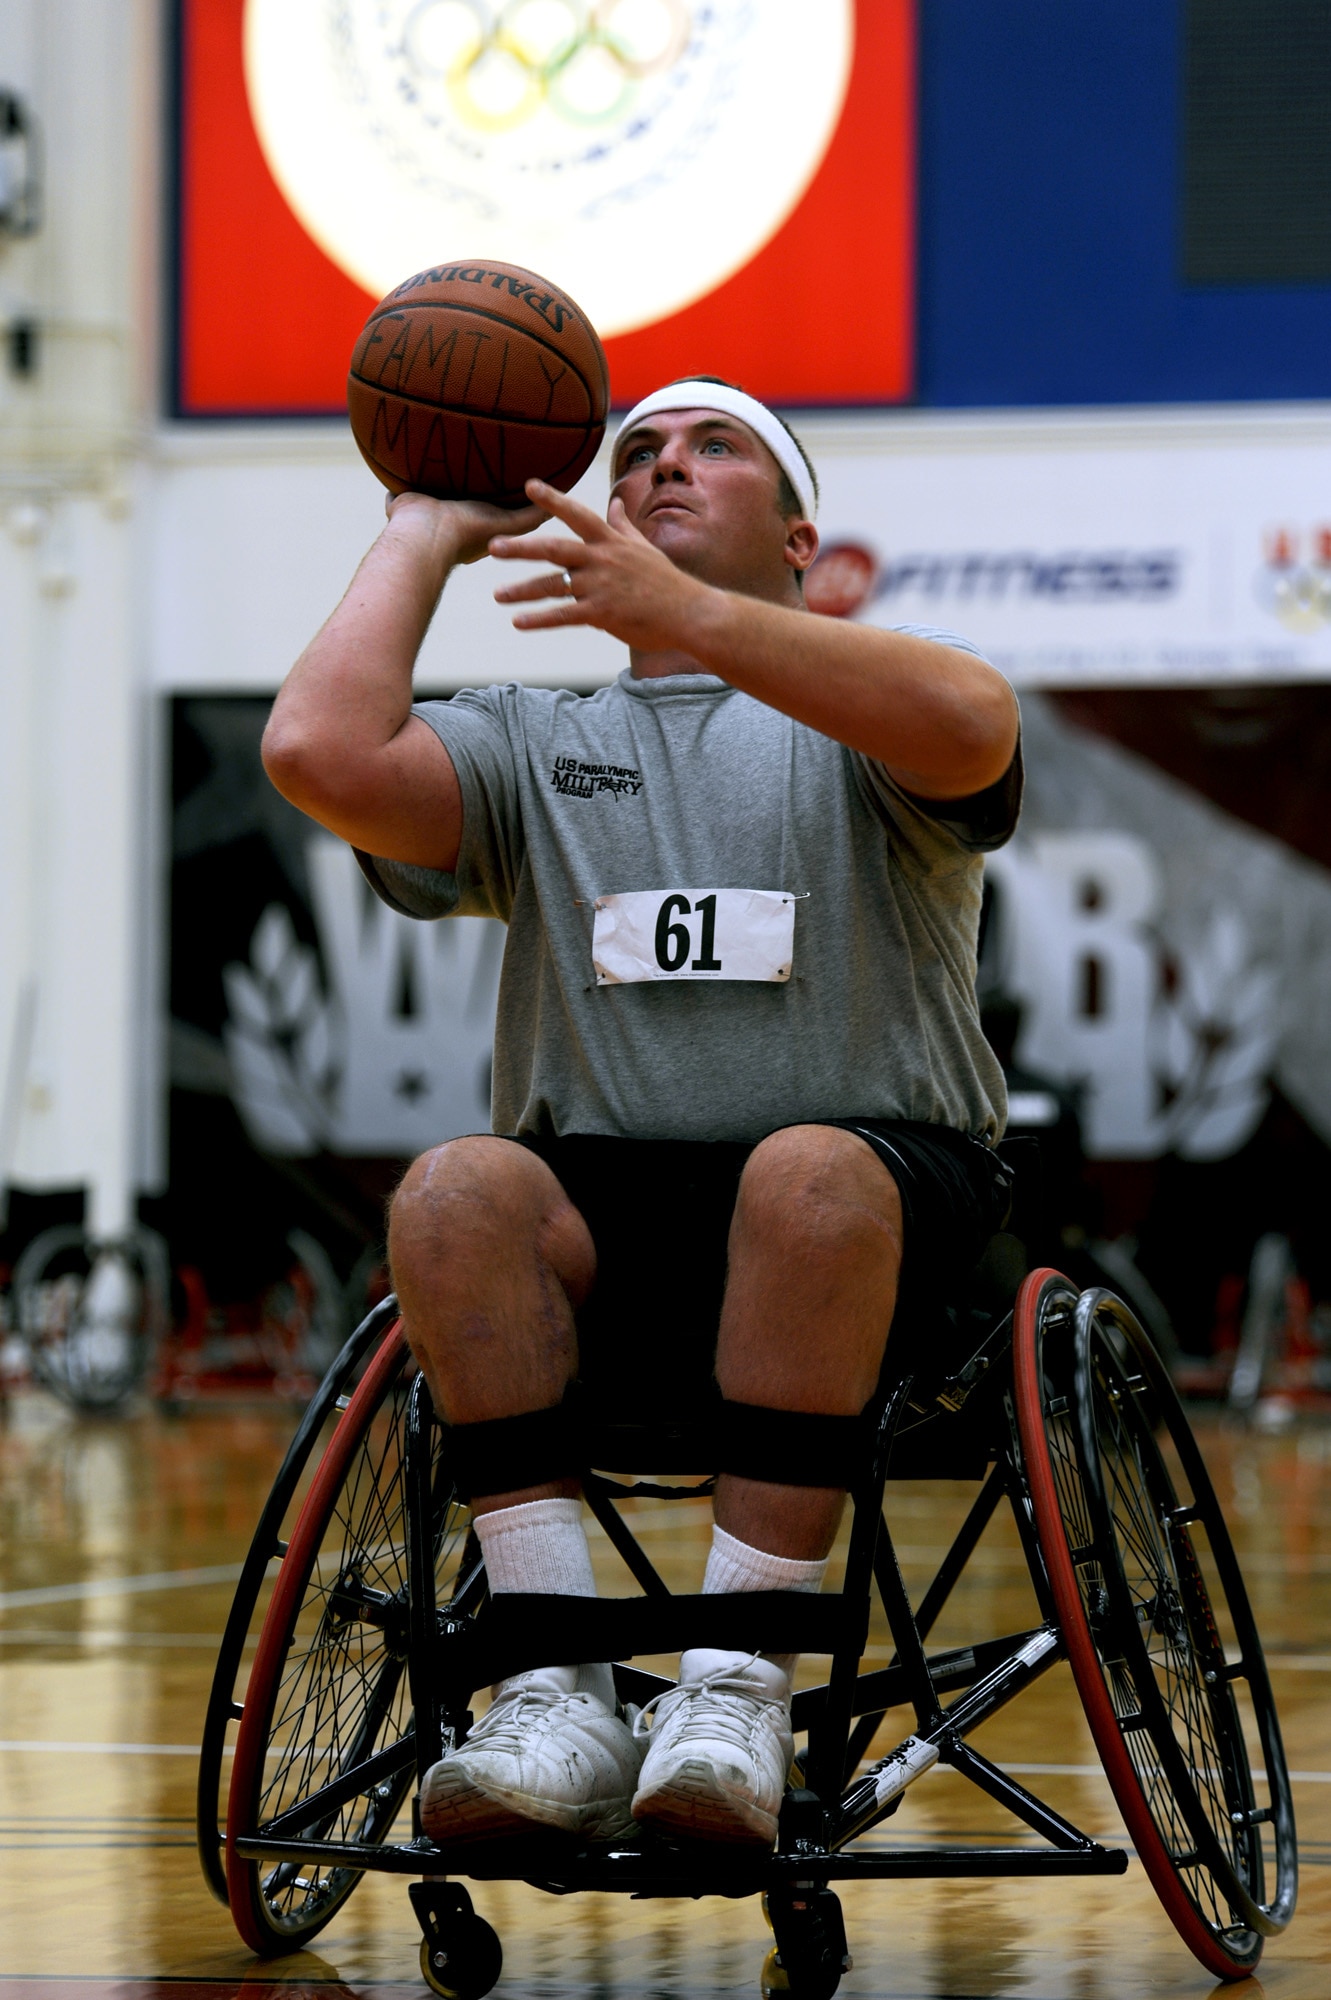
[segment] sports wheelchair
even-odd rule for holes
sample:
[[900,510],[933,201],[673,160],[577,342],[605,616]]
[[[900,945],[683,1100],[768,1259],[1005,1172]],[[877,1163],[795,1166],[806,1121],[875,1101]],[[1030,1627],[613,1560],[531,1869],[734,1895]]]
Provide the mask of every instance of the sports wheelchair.
[[[300,1949],[334,1917],[368,1869],[409,1875],[425,1981],[444,2000],[479,2000],[500,1977],[501,1944],[456,1878],[522,1880],[557,1895],[587,1888],[644,1897],[761,1896],[775,1940],[764,1967],[763,1991],[829,2000],[851,1961],[834,1881],[1123,1874],[1129,1855],[1096,1842],[970,1744],[973,1731],[1066,1658],[1134,1849],[1181,1938],[1213,1976],[1243,1978],[1293,1913],[1298,1884],[1289,1778],[1262,1649],[1221,1509],[1169,1377],[1137,1322],[1119,1299],[1046,1269],[978,1291],[910,1351],[942,1357],[884,1386],[864,1421],[842,1589],[837,1594],[671,1595],[618,1509],[625,1496],[697,1496],[718,1464],[703,1415],[692,1432],[592,1423],[585,1432],[586,1500],[642,1594],[599,1600],[488,1594],[483,1560],[450,1471],[450,1432],[436,1417],[389,1298],[351,1336],[304,1415],[258,1525],[223,1638],[204,1731],[198,1789],[198,1846],[206,1879],[250,1947],[265,1958]],[[794,1695],[797,1751],[773,1852],[670,1844],[655,1835],[597,1845],[549,1833],[443,1850],[421,1834],[413,1797],[428,1766],[466,1734],[473,1691],[527,1667],[612,1659],[621,1701],[643,1703],[672,1684],[630,1662],[687,1645],[828,1656],[827,1681]],[[1033,1628],[930,1652],[925,1643],[988,1523],[1004,1501],[1011,1508],[1041,1619]],[[897,1809],[910,1783],[941,1760],[1040,1836],[1040,1845],[882,1846],[861,1839]],[[884,1514],[885,1485],[896,1477],[973,1479],[979,1491],[930,1585],[912,1606]],[[879,1595],[896,1652],[884,1668],[863,1661],[873,1591]],[[912,1710],[914,1727],[886,1754],[863,1763],[888,1710]],[[1261,1741],[1262,1769],[1249,1763],[1244,1715]],[[224,1829],[219,1824],[219,1783],[232,1752]],[[243,1651],[257,1630],[257,1647],[239,1699]],[[631,1475],[665,1465],[679,1485]]]

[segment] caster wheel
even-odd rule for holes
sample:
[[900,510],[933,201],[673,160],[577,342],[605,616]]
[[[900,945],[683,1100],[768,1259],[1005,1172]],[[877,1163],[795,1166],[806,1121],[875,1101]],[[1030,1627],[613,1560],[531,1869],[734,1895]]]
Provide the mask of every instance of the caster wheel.
[[763,1995],[788,1994],[795,2000],[832,2000],[844,1973],[852,1968],[839,1901],[828,1887],[815,1888],[792,1885],[771,1891],[764,1901],[764,1911],[777,1941],[764,1962],[762,1977]]
[[490,1992],[500,1977],[503,1957],[499,1938],[491,1926],[475,1915],[458,1920],[441,1936],[423,1938],[420,1950],[420,1967],[427,1985],[442,2000],[479,2000]]
[[760,1988],[763,2000],[773,2000],[773,1996],[789,1994],[790,1983],[777,1950],[774,1946],[768,1952],[764,1960],[760,1977]]

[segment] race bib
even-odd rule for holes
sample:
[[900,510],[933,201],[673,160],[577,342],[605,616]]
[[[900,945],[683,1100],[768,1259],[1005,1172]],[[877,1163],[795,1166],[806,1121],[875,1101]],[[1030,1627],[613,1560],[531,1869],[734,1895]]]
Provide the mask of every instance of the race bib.
[[595,904],[593,959],[597,985],[663,980],[713,980],[783,982],[791,977],[796,896],[789,892],[734,889],[655,890],[597,897]]

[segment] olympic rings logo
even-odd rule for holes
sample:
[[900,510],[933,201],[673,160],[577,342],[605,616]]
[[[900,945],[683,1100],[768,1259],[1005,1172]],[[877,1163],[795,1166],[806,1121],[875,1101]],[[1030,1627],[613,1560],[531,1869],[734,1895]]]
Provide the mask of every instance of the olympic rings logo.
[[443,84],[453,110],[464,125],[491,134],[521,127],[545,107],[568,124],[584,128],[610,125],[627,115],[644,79],[667,72],[687,47],[694,22],[685,0],[508,0],[508,4],[487,4],[487,0],[418,0],[405,25],[403,50],[422,83]]
[[1300,560],[1300,535],[1284,528],[1267,537],[1266,562],[1257,579],[1257,598],[1264,608],[1272,612],[1290,632],[1312,634],[1331,622],[1331,529],[1322,526],[1311,537],[1310,560]]

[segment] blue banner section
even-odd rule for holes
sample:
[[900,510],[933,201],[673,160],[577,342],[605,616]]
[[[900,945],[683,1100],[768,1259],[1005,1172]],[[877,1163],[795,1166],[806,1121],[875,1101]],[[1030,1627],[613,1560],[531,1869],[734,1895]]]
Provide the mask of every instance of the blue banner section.
[[921,10],[919,401],[941,407],[1058,405],[1316,398],[1331,395],[1331,283],[1185,285],[1183,231],[1185,13],[1181,0],[1118,0],[1110,7],[1069,6],[1066,0],[924,0]]

